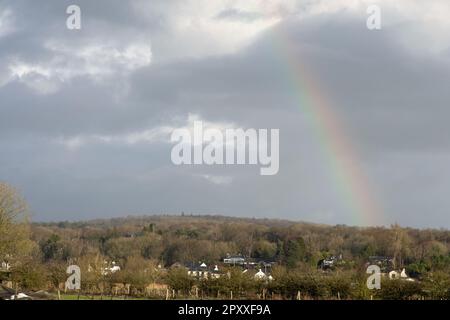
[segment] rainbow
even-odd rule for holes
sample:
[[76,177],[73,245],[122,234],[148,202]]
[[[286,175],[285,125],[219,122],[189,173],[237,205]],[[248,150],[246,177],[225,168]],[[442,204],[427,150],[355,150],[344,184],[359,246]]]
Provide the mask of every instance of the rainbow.
[[352,223],[359,226],[380,225],[385,223],[383,210],[367,177],[361,167],[361,163],[358,159],[357,149],[338,117],[329,103],[323,90],[319,87],[319,83],[307,68],[306,64],[301,63],[301,56],[289,38],[289,34],[278,25],[272,35],[276,54],[288,76],[296,102],[313,130],[331,174],[337,191],[343,199],[346,207],[351,211]]

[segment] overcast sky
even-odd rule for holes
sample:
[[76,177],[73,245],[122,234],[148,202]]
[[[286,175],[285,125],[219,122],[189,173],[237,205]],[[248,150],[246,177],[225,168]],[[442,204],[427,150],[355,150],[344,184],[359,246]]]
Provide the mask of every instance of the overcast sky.
[[[34,1],[0,0],[0,179],[18,188],[29,202],[34,220],[76,220],[133,214],[186,213],[276,218],[335,224],[391,224],[419,227],[450,227],[450,3],[446,0],[353,1],[349,0],[162,0],[158,1],[80,0],[76,1],[46,0]],[[258,166],[174,166],[170,159],[171,147],[170,136],[173,129],[191,126],[196,118],[218,128],[280,128],[280,172],[273,176],[260,176]],[[362,171],[365,183],[363,192],[350,183],[349,170],[330,165],[335,137],[319,135],[321,124],[312,125],[305,110],[315,110],[318,96],[326,98],[326,107],[343,129],[341,133],[350,145],[349,155],[341,155]],[[66,6],[76,3],[82,11],[82,30],[66,29]],[[382,30],[371,31],[366,28],[367,6],[377,3],[381,9]],[[371,202],[379,207],[378,216],[367,219],[370,203],[354,208],[361,194],[370,191]],[[315,95],[295,82],[296,78],[314,81]],[[302,106],[303,97],[311,99],[308,106]],[[340,182],[335,179],[336,171],[342,176]],[[284,55],[287,47],[291,62]],[[304,67],[295,69],[293,63]]]

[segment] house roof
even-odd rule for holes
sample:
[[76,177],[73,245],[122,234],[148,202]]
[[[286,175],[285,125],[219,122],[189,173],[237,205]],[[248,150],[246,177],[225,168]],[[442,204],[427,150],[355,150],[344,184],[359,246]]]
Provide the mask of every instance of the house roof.
[[235,259],[244,260],[246,259],[242,256],[229,256],[224,258],[225,259]]

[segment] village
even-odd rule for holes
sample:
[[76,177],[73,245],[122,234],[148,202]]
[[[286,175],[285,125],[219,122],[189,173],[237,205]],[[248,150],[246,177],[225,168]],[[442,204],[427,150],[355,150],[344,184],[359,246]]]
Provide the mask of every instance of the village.
[[[262,293],[257,295],[257,299],[267,299],[267,288],[275,280],[272,274],[273,269],[278,264],[274,261],[247,258],[240,254],[234,255],[229,254],[216,264],[209,265],[204,262],[182,264],[177,262],[165,268],[160,264],[154,267],[154,271],[160,275],[159,279],[164,279],[170,272],[181,274],[181,279],[193,281],[187,295],[193,298],[202,298],[199,292],[200,282],[204,285],[220,279],[230,280],[234,270],[234,276],[239,273],[263,288]],[[61,299],[61,290],[66,294],[75,289],[79,300],[81,287],[74,287],[75,282],[69,273],[67,280],[58,284],[57,295],[51,293],[46,290],[40,290],[33,292],[21,291],[13,281],[7,280],[13,269],[9,262],[3,261],[0,266],[0,299],[7,300],[34,300]],[[393,258],[381,256],[370,256],[365,266],[378,266],[382,272],[381,276],[386,279],[412,282],[417,281],[408,276],[404,268],[397,270],[393,269]],[[164,281],[155,281],[144,286],[145,296],[156,298],[172,299],[181,298],[180,290],[175,290],[174,287]],[[326,274],[334,273],[339,266],[345,264],[342,254],[321,259],[317,264],[317,271]],[[99,271],[101,276],[105,279],[119,275],[122,269],[115,261],[104,260],[100,271],[89,265],[87,271],[88,275]],[[132,283],[112,283],[110,292],[111,296],[133,298]],[[233,290],[223,293],[222,298],[233,299]],[[103,292],[97,292],[90,296],[92,300],[100,295],[103,300]],[[300,289],[297,293],[296,299],[301,300],[301,292]],[[219,290],[216,297],[221,298]],[[79,282],[83,281],[80,274]],[[134,290],[134,296],[138,295]]]

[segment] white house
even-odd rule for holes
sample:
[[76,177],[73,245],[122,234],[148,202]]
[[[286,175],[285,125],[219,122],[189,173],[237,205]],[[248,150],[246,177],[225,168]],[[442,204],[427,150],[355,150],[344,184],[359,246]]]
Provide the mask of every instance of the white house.
[[10,264],[7,262],[3,261],[1,264],[1,269],[4,270],[8,271],[10,268]]
[[404,267],[400,273],[394,270],[389,272],[388,275],[389,279],[399,279],[407,281],[415,281],[415,280],[407,276],[406,271]]
[[262,271],[260,268],[259,270],[254,276],[255,280],[265,280],[267,279],[267,275],[263,272]]

